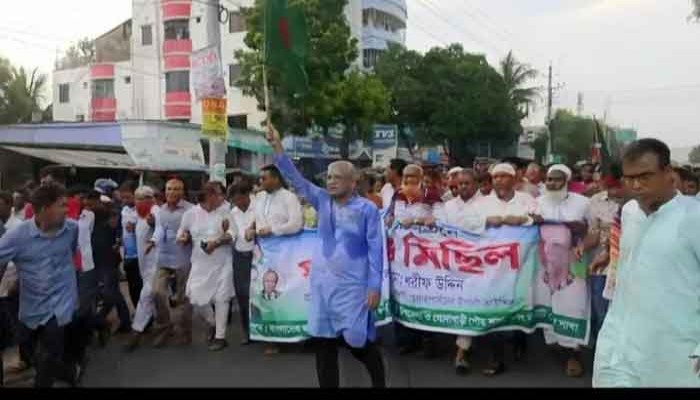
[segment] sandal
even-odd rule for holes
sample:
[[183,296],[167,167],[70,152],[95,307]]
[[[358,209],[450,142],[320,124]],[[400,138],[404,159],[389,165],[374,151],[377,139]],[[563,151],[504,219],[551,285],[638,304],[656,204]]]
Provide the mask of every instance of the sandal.
[[504,373],[506,369],[505,364],[506,363],[500,362],[491,362],[487,368],[482,370],[482,374],[486,376],[491,377]]
[[582,377],[584,373],[582,365],[580,361],[575,358],[571,358],[567,361],[566,368],[566,376],[573,378],[577,378]]

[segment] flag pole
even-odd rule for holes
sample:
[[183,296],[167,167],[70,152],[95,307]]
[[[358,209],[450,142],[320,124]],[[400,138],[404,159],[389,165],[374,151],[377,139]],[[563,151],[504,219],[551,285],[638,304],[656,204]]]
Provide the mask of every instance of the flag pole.
[[[264,50],[262,70],[263,74],[264,98],[264,101],[266,113],[266,123],[267,127],[271,127],[271,120],[270,97],[268,83],[267,69],[266,64],[267,64],[268,22],[268,16],[269,8],[267,4],[266,4],[264,8],[264,43],[263,48]],[[271,0],[266,0],[268,3]]]

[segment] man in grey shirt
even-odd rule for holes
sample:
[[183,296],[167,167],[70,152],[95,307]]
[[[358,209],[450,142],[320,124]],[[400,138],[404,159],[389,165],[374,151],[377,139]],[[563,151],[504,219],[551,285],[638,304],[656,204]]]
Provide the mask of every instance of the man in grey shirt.
[[181,328],[180,344],[190,344],[192,340],[192,307],[185,294],[186,284],[189,277],[192,245],[183,246],[176,243],[177,235],[184,213],[194,206],[184,200],[185,188],[184,181],[178,178],[172,178],[166,184],[166,203],[162,205],[157,213],[154,234],[145,252],[157,251],[157,263],[158,267],[152,287],[156,313],[156,335],[153,345],[157,347],[162,347],[173,331],[173,326],[171,322],[169,304],[169,282],[173,277],[176,281],[176,307],[183,307],[180,324]]

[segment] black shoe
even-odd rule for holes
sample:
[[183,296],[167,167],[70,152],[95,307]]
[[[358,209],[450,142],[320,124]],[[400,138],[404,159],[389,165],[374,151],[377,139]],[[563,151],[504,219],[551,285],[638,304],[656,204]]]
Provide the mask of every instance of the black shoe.
[[471,371],[471,367],[469,363],[466,359],[460,359],[455,361],[455,370],[458,375],[467,375]]
[[208,350],[214,352],[220,351],[227,347],[228,345],[225,339],[214,339],[208,347]]
[[482,370],[482,374],[488,377],[493,377],[504,373],[506,369],[505,363],[501,362],[491,362],[488,367]]

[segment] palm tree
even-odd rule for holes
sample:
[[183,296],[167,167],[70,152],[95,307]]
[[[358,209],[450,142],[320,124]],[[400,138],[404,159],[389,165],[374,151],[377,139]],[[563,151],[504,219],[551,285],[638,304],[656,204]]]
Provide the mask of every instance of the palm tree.
[[3,119],[0,123],[28,123],[32,121],[32,113],[42,111],[41,103],[43,99],[43,95],[47,82],[47,75],[38,73],[38,69],[33,69],[30,76],[22,66],[18,69],[13,69],[12,74],[12,79],[8,86],[7,93],[7,112]]
[[538,72],[527,64],[523,64],[516,60],[511,50],[500,63],[501,73],[504,80],[508,94],[513,104],[521,113],[521,118],[527,115],[527,110],[539,97],[540,88],[536,87],[522,87],[529,81],[537,77]]

